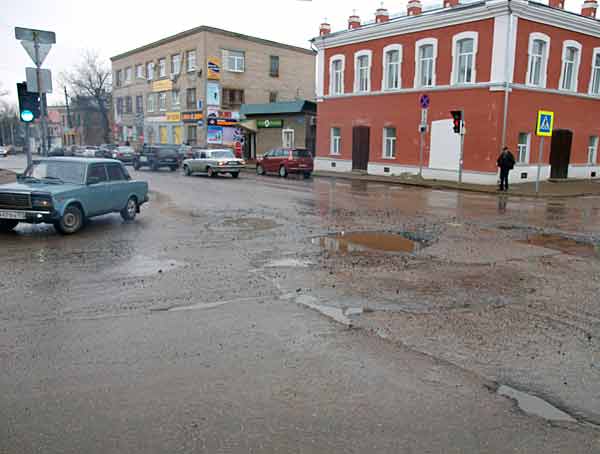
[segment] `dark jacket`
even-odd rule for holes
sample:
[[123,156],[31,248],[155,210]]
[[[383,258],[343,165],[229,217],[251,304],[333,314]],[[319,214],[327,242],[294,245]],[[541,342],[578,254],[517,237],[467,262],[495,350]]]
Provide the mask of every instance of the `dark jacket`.
[[498,158],[497,162],[497,166],[501,168],[502,169],[508,169],[510,170],[514,168],[515,162],[515,158],[511,152],[507,150],[506,152],[503,151]]

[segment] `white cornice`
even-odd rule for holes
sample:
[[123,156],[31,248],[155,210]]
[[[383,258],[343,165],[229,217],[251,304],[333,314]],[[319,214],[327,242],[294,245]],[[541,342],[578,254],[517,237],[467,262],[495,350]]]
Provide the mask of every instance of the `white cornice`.
[[[423,13],[417,16],[406,16],[388,21],[384,23],[368,25],[357,29],[338,32],[322,37],[313,38],[312,43],[319,49],[324,49],[427,30],[442,28],[455,25],[488,19],[507,14],[509,10],[508,0],[488,0],[487,2],[475,3],[452,8],[443,8]],[[515,15],[521,18],[553,26],[596,37],[600,37],[600,21],[563,10],[551,8],[545,5],[519,0],[511,0],[509,6]]]

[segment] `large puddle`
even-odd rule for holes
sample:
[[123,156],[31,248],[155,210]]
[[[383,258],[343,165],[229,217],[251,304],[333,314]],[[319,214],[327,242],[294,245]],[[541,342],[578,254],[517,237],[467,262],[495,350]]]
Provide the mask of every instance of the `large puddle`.
[[319,244],[321,248],[329,252],[344,253],[374,251],[396,253],[414,253],[423,247],[422,243],[410,239],[400,234],[380,232],[351,232],[347,233],[343,232],[338,234],[313,239],[313,243]]
[[529,236],[526,240],[519,241],[520,242],[535,246],[541,247],[558,251],[570,255],[582,257],[600,258],[600,249],[599,245],[595,245],[578,241],[558,235],[546,234],[538,234]]

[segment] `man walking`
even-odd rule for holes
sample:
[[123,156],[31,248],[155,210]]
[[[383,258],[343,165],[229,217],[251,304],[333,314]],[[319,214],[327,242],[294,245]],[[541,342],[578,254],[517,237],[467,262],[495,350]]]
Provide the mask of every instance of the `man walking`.
[[508,191],[508,181],[509,173],[514,167],[516,161],[514,156],[507,147],[504,147],[502,151],[497,160],[497,165],[500,169],[500,191]]

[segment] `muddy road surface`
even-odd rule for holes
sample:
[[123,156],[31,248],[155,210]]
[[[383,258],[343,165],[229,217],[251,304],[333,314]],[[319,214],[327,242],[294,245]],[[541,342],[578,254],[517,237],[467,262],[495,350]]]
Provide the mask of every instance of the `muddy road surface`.
[[[19,226],[14,234],[0,234],[0,453],[275,453],[417,453],[591,453],[600,452],[600,353],[599,261],[594,248],[600,234],[600,199],[533,201],[326,179],[301,180],[243,174],[239,180],[132,171],[132,176],[149,181],[152,199],[135,222],[125,224],[117,214],[96,218],[76,236],[62,237],[50,226]],[[519,393],[542,398],[552,411],[525,398],[518,406]],[[18,169],[23,161],[9,157],[0,167]]]

